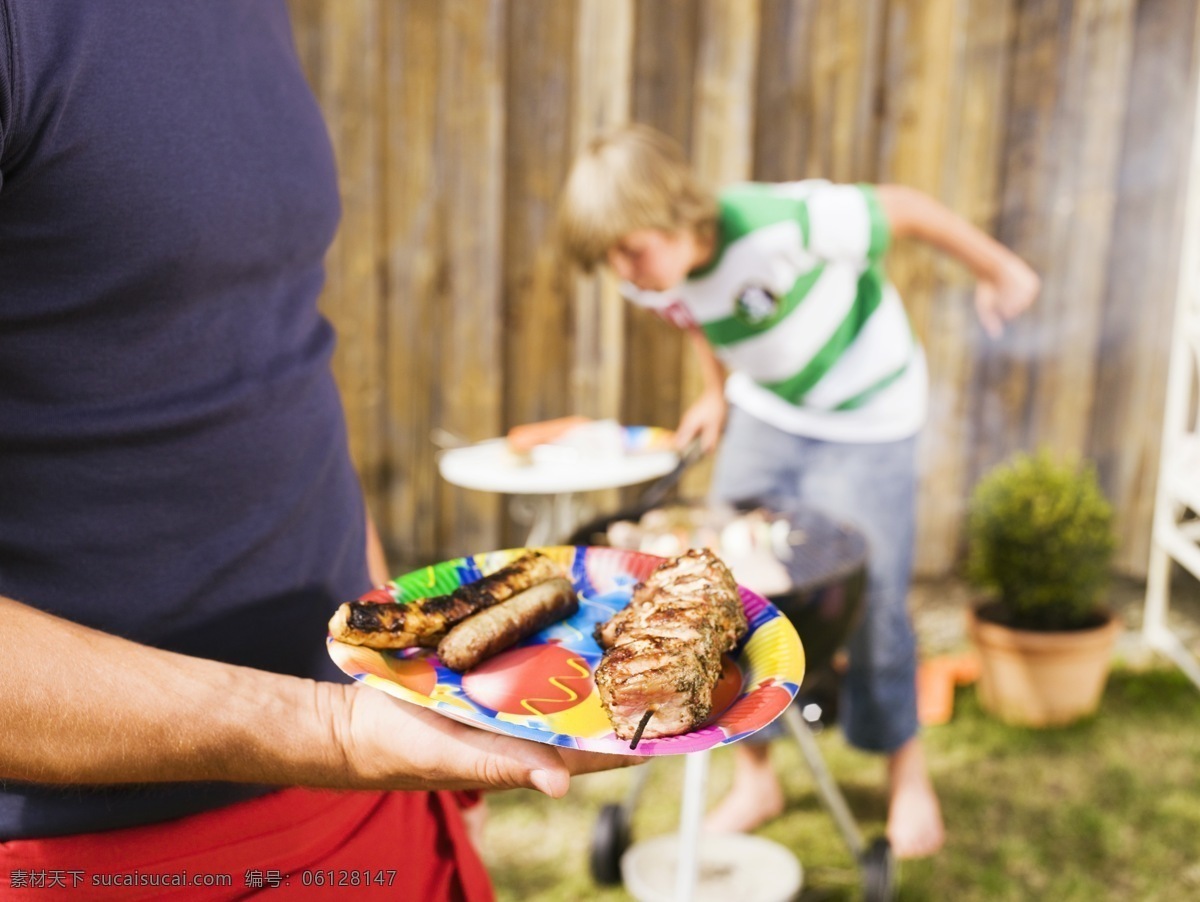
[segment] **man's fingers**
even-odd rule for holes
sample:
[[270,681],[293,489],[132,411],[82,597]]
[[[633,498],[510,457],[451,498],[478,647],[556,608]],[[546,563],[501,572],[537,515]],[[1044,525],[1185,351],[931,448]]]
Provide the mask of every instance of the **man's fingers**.
[[646,756],[640,756],[587,752],[571,749],[560,749],[559,753],[569,772],[573,775],[578,775],[616,769],[642,764],[649,760]]
[[606,754],[559,748],[474,727],[432,710],[389,697],[385,693],[358,685],[338,688],[348,704],[349,723],[340,729],[349,770],[344,784],[352,788],[428,789],[497,789],[530,788],[557,799],[566,794],[571,776],[627,766],[645,761],[644,757]]
[[561,798],[568,790],[571,776],[621,768],[646,762],[646,757],[617,755],[558,748],[535,742],[490,734],[495,742],[495,747],[487,756],[479,761],[481,782],[485,786],[500,788],[522,787],[535,789],[552,798]]
[[361,777],[376,786],[400,789],[532,788],[558,795],[566,791],[570,772],[553,747],[469,726],[431,710],[391,698],[376,690],[365,689],[352,695],[359,703],[348,756]]

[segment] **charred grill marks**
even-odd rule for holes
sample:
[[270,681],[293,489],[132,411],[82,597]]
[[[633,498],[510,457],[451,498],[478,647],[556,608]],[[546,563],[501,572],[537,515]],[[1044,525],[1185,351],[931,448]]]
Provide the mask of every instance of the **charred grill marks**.
[[[595,674],[601,700],[620,739],[649,738],[684,733],[703,722],[711,714],[713,690],[722,670],[722,655],[733,649],[748,627],[734,580],[725,565],[708,550],[693,550],[660,566],[646,581],[635,588],[630,604],[595,630],[596,641],[607,650]],[[648,710],[654,715],[646,720]]]
[[540,552],[529,552],[506,566],[474,582],[459,587],[449,594],[424,599],[407,604],[389,602],[355,601],[341,605],[330,621],[329,628],[333,638],[347,643],[379,648],[431,647],[436,645],[454,625],[483,610],[508,599],[536,585],[563,575],[560,566]]

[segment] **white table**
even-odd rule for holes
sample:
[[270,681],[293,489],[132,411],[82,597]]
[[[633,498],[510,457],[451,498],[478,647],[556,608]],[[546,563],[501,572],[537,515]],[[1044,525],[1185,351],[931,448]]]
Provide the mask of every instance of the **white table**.
[[448,482],[464,488],[524,497],[530,504],[530,531],[525,543],[527,547],[537,547],[564,541],[575,527],[575,497],[578,493],[636,485],[666,475],[678,465],[679,457],[673,450],[631,454],[589,454],[574,448],[545,445],[534,448],[529,458],[523,460],[509,452],[503,437],[443,452],[439,458],[439,472]]

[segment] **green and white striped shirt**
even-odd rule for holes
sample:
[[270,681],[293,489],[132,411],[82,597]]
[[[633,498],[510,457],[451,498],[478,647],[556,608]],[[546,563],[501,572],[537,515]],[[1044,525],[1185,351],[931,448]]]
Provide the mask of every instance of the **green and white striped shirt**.
[[784,431],[835,441],[887,441],[907,437],[919,431],[926,414],[927,377],[924,357],[895,288],[887,281],[882,263],[889,239],[888,224],[872,187],[814,180],[779,184],[740,184],[721,193],[718,245],[712,261],[666,292],[646,292],[627,284],[622,289],[632,302],[654,309],[677,326],[699,325],[731,374],[725,389],[730,402]]

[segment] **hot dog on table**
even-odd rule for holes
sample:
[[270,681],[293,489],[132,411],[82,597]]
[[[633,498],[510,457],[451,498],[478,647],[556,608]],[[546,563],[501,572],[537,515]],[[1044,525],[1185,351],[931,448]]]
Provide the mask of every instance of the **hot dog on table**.
[[[595,637],[605,653],[595,673],[600,699],[619,738],[635,740],[684,733],[701,724],[711,713],[713,691],[721,673],[723,654],[732,650],[748,628],[736,585],[727,567],[710,550],[693,550],[665,562],[635,588],[629,605],[595,628]],[[331,636],[341,642],[383,649],[434,646],[443,665],[461,673],[578,610],[578,597],[562,568],[540,552],[529,552],[498,571],[444,595],[408,603],[357,601],[342,604],[328,624]]]

